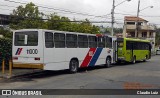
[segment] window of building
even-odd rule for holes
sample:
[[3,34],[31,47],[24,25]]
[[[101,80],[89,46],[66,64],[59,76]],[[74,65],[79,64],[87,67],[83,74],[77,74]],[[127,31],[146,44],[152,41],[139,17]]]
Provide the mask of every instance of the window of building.
[[130,32],[131,37],[135,37],[135,32]]
[[138,22],[138,24],[140,27],[143,23],[142,22]]
[[149,32],[149,37],[153,38],[151,37],[153,37],[153,32]]
[[135,22],[127,22],[127,25],[135,25]]
[[147,37],[147,32],[142,32],[142,37]]

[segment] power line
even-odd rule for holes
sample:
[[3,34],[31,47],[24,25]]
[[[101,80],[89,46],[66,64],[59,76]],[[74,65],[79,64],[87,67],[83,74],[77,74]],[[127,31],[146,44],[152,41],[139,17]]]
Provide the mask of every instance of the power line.
[[[107,15],[99,16],[98,16],[90,14],[78,12],[76,12],[68,10],[56,8],[48,7],[44,6],[36,5],[37,7],[46,8],[44,9],[49,9],[56,10],[68,13],[81,15],[90,16],[96,17],[107,18],[105,16]],[[8,1],[9,2],[23,4],[28,4],[25,2],[20,2],[9,0],[5,0],[3,1]]]
[[[99,21],[95,21],[92,23],[105,23],[107,21],[101,21],[103,22]],[[1,10],[5,10],[12,11],[14,10],[0,8]],[[73,22],[80,22],[80,21],[70,21]],[[49,16],[50,15],[44,14],[45,16]],[[15,7],[13,6],[7,6],[10,7]],[[48,20],[46,19],[41,19],[44,20]],[[6,6],[8,5],[4,5],[2,6]],[[81,23],[82,22],[84,21],[81,21]],[[45,12],[47,12],[46,10]],[[64,12],[63,14],[65,14]],[[68,18],[70,18],[69,16]],[[49,12],[49,11],[48,10],[48,12]],[[50,12],[51,12],[51,11],[50,10]],[[21,18],[22,20],[22,17]]]
[[16,6],[14,6],[4,5],[0,4],[0,6],[9,7],[16,8]]
[[4,10],[13,11],[9,9],[0,8],[2,10]]
[[118,9],[116,9],[114,10],[120,11],[126,13],[136,13],[136,11],[128,11],[130,12]]
[[[38,7],[45,8],[46,9],[50,9],[60,11],[62,11],[58,13],[60,13],[65,12],[62,14],[66,13],[79,14],[79,15],[92,16],[101,18],[105,18],[109,15],[111,15],[111,13],[110,13],[106,15],[101,16],[97,16],[85,13],[75,12],[67,10],[55,8],[48,7],[42,6],[37,5],[39,6],[35,5]],[[112,23],[109,21],[90,21],[90,23]],[[18,2],[10,0],[4,0],[6,1],[15,3],[24,4],[28,4],[23,2]],[[54,20],[57,22],[86,22],[84,21],[60,21]],[[14,7],[14,6],[3,5],[3,6]],[[49,20],[47,19],[41,19],[44,20]],[[123,20],[121,19],[115,19],[118,20]],[[109,19],[111,19],[110,17]],[[117,23],[116,21],[115,23]],[[7,10],[7,9],[6,8],[6,10]],[[9,10],[9,9],[8,8],[8,10]],[[46,12],[46,11],[45,10],[45,12]],[[45,15],[46,15],[46,14],[45,13]]]
[[45,19],[46,18],[41,19],[41,18],[27,17],[23,17],[13,16],[11,15],[10,17],[15,19],[13,20],[17,20],[16,22],[18,22],[18,20],[24,20],[26,19],[31,20],[43,20],[41,21],[49,20],[50,22],[50,20],[54,22],[76,22],[79,23],[77,22],[81,23],[83,22],[84,23],[112,23],[109,21],[91,21],[87,22],[89,21],[76,20],[73,21],[69,20],[71,21],[59,20]]
[[[146,17],[160,17],[160,15],[154,16],[145,15],[141,15],[139,16]],[[136,16],[132,14],[120,13],[116,13],[114,14],[125,15],[129,15]]]
[[132,14],[120,13],[116,13],[115,14],[123,15],[127,15],[136,16]]

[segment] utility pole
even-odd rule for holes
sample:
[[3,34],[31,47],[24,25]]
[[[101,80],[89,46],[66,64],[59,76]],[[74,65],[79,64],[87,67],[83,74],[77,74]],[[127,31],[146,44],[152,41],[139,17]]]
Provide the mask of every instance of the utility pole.
[[111,13],[112,15],[112,19],[111,24],[112,22],[112,27],[110,28],[112,28],[111,32],[111,36],[115,35],[114,34],[114,29],[113,31],[114,27],[114,16],[115,4],[115,0],[113,0],[113,4]]
[[138,32],[139,26],[138,21],[139,23],[139,18],[140,6],[140,0],[138,2],[138,4],[137,15],[136,26],[135,33],[135,37],[138,37]]

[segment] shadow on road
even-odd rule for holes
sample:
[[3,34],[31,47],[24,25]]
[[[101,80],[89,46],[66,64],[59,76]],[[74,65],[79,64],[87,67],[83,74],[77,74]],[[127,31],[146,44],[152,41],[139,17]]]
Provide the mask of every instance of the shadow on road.
[[[5,78],[7,79],[2,79],[0,82],[0,83],[13,82],[22,82],[31,81],[35,81],[35,79],[41,79],[51,77],[55,77],[61,75],[65,75],[70,74],[69,71],[70,70],[66,70],[52,71],[41,70],[34,72],[32,69],[30,73],[25,73],[24,75],[24,73],[21,75],[13,76],[13,77],[9,79]],[[96,67],[81,68],[79,69],[78,73],[84,73],[90,71],[102,69],[107,69],[105,70],[109,69],[104,67],[104,66],[94,66]],[[122,63],[120,64],[115,64],[111,67],[122,66],[132,66],[135,64],[126,63]],[[142,62],[135,62],[138,63],[142,63]],[[146,62],[143,62],[143,64],[144,63]],[[19,70],[21,70],[20,68]]]
[[[63,70],[55,71],[43,70],[35,71],[35,73],[32,69],[31,71],[24,74],[23,72],[21,75],[16,75],[10,78],[9,79],[5,78],[1,80],[0,79],[0,83],[4,83],[15,82],[22,82],[31,81],[35,81],[35,79],[41,79],[51,77],[55,77],[57,76],[70,74],[69,70]],[[105,67],[103,66],[94,66],[96,67],[81,68],[78,70],[78,73],[85,73],[87,71],[91,71],[95,70],[102,69]],[[22,69],[17,69],[20,70]]]
[[114,66],[132,66],[136,64],[142,63],[146,63],[150,61],[144,61],[146,62],[142,61],[137,61],[135,62],[137,63],[133,64],[129,62],[125,62],[119,63],[114,64]]

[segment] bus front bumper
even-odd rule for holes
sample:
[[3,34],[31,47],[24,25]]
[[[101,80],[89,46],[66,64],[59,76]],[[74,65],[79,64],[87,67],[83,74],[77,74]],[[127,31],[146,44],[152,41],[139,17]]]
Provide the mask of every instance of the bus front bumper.
[[125,57],[118,57],[118,61],[125,61],[126,60]]
[[23,68],[36,69],[44,69],[44,65],[42,64],[38,64],[24,63],[13,63],[13,68]]

